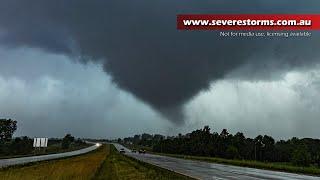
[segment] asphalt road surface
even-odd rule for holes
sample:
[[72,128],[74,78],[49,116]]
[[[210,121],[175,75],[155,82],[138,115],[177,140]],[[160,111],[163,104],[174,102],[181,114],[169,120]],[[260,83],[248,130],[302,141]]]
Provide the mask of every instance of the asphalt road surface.
[[158,155],[133,153],[128,149],[119,144],[114,144],[119,151],[122,148],[124,148],[126,152],[125,154],[132,157],[145,162],[182,174],[198,179],[223,180],[256,180],[260,179],[273,180],[316,180],[314,179],[320,180],[320,177],[309,176],[305,175],[300,175],[291,173],[287,173],[274,171],[249,168],[227,165],[188,160],[170,157]]
[[38,161],[52,160],[55,159],[67,157],[84,154],[85,153],[87,153],[96,149],[100,146],[98,145],[95,145],[82,149],[74,151],[62,153],[53,154],[45,155],[33,156],[17,158],[5,159],[1,159],[0,162],[0,168],[14,165],[18,165],[25,164]]

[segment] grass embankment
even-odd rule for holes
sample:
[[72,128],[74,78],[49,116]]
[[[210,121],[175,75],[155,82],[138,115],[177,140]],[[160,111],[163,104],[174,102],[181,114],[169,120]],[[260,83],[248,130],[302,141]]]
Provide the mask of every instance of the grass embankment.
[[187,180],[192,179],[175,173],[158,167],[145,163],[139,161],[129,157],[123,155],[118,152],[112,144],[109,155],[102,165],[99,171],[94,179],[113,180],[130,180],[128,179],[151,180]]
[[300,167],[292,165],[289,163],[272,163],[255,161],[245,160],[235,160],[212,157],[191,156],[185,155],[168,154],[162,153],[153,153],[155,154],[162,155],[179,158],[209,162],[221,164],[232,165],[244,167],[248,167],[253,168],[271,170],[280,171],[293,173],[306,174],[320,176],[320,168],[314,167],[315,166],[305,167]]
[[0,170],[0,179],[7,180],[19,180],[21,179],[32,180],[47,179],[45,180],[68,179],[81,179],[85,180],[88,179],[92,179],[103,162],[108,154],[109,153],[108,146],[103,146],[98,149],[94,151],[87,154],[69,158],[36,163],[24,166],[20,166],[7,168]]

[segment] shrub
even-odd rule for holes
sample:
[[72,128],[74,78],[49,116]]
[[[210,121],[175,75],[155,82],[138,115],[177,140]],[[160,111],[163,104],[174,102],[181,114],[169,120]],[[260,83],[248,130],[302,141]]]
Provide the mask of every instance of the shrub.
[[62,149],[68,149],[69,148],[71,143],[75,141],[73,140],[76,139],[72,136],[70,135],[72,134],[68,134],[63,138],[62,142],[61,147],[62,145]]
[[226,151],[227,158],[232,159],[238,158],[239,156],[238,149],[234,146],[229,146]]
[[297,148],[299,149],[294,150],[292,157],[292,162],[294,165],[301,166],[309,166],[311,162],[311,156],[309,152],[308,152],[306,147],[305,146],[301,146],[299,147]]

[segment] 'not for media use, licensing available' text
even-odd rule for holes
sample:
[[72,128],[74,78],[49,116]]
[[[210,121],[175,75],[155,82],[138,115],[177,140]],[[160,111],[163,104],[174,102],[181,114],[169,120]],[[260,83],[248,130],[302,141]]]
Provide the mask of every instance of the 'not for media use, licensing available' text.
[[271,38],[277,38],[277,37],[282,38],[286,38],[303,37],[310,37],[312,36],[312,32],[306,31],[298,31],[300,32],[294,31],[283,32],[265,31],[260,32],[254,31],[241,32],[237,31],[220,31],[219,34],[220,37],[227,37],[225,38],[232,37],[244,37],[244,38],[248,37],[252,37]]

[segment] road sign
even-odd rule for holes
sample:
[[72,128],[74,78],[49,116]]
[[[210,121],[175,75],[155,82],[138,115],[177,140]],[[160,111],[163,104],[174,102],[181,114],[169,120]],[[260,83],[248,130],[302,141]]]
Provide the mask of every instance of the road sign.
[[33,147],[47,147],[48,142],[48,138],[34,138]]

